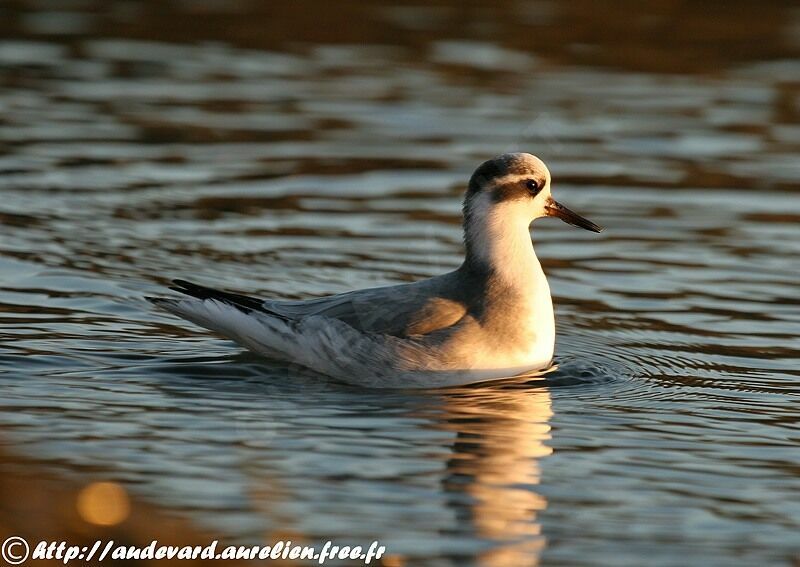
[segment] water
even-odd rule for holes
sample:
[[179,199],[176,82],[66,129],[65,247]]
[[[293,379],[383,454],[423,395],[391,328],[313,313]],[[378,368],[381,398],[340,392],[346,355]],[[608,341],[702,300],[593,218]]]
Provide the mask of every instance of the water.
[[[783,565],[800,555],[800,343],[799,265],[800,99],[796,10],[788,2],[671,14],[662,6],[636,7],[629,42],[613,31],[614,12],[593,14],[588,22],[574,5],[507,5],[513,19],[472,8],[466,22],[454,6],[315,9],[329,24],[310,26],[299,8],[271,18],[263,6],[242,4],[66,3],[62,7],[23,2],[1,8],[5,38],[0,44],[0,312],[2,320],[0,421],[6,448],[35,457],[62,475],[109,478],[234,542],[256,544],[270,531],[363,544],[376,538],[411,565],[641,565]],[[341,385],[294,366],[257,359],[226,341],[149,307],[142,296],[162,293],[170,277],[181,277],[253,294],[295,299],[432,276],[459,264],[459,196],[474,165],[492,155],[514,149],[531,150],[551,165],[557,199],[608,228],[598,236],[549,220],[538,221],[532,231],[557,303],[559,369],[545,378],[431,392],[371,391]],[[675,16],[687,36],[657,35]]]

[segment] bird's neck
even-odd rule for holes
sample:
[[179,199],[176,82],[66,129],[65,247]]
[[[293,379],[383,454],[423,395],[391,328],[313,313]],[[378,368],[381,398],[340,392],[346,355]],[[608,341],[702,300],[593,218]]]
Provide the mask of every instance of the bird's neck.
[[543,367],[549,364],[553,356],[555,337],[554,313],[548,282],[534,251],[529,230],[530,216],[512,205],[499,204],[483,210],[485,214],[472,210],[465,214],[466,259],[462,267],[483,284],[484,301],[477,315],[481,325],[503,337],[502,351],[493,357],[492,364],[505,364],[510,367],[517,366]]
[[513,204],[500,204],[485,210],[470,211],[465,220],[466,266],[471,269],[484,271],[500,284],[516,289],[534,292],[543,283],[546,287],[546,281],[533,247],[529,230],[530,218],[523,210],[515,210]]

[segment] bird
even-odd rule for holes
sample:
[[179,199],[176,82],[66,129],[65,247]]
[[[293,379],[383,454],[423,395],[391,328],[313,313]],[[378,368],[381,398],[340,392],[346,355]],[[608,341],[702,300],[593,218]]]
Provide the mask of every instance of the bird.
[[337,380],[356,385],[381,388],[435,388],[461,385],[545,371],[553,364],[555,344],[554,310],[549,285],[533,247],[530,224],[540,217],[557,217],[571,225],[599,233],[603,228],[555,201],[551,194],[551,174],[543,161],[530,153],[503,153],[481,164],[470,177],[463,200],[464,260],[457,269],[434,277],[408,283],[363,289],[307,300],[264,299],[220,290],[176,278],[170,288],[182,297],[147,297],[155,306],[218,333],[263,356],[303,366]]

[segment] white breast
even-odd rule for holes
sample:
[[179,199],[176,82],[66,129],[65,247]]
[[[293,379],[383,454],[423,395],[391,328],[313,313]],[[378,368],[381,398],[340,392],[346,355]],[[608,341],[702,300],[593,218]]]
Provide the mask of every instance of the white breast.
[[513,307],[514,311],[508,318],[508,325],[514,325],[514,332],[508,336],[520,336],[519,340],[480,350],[471,354],[472,362],[471,367],[477,369],[517,368],[521,370],[547,367],[552,360],[554,351],[555,331],[553,308],[549,285],[534,251],[529,230],[531,212],[527,207],[516,202],[493,204],[486,199],[474,203],[472,234],[473,252],[477,258],[491,266],[494,274],[524,299]]

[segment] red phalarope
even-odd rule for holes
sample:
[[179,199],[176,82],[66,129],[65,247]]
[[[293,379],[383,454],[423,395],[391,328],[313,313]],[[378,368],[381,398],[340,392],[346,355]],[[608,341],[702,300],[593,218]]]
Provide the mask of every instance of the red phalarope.
[[580,228],[600,233],[602,228],[559,204],[551,196],[549,171],[541,160],[527,153],[504,154],[481,164],[471,177],[463,203],[465,260],[459,268],[447,274],[412,283],[367,289],[304,301],[262,299],[218,290],[176,279],[172,289],[188,296],[181,298],[149,298],[155,305],[206,328],[211,329],[264,356],[297,363],[345,382],[382,387],[438,387],[505,377],[548,368],[552,363],[555,338],[554,314],[549,285],[532,246],[529,226],[534,219],[552,215]]

